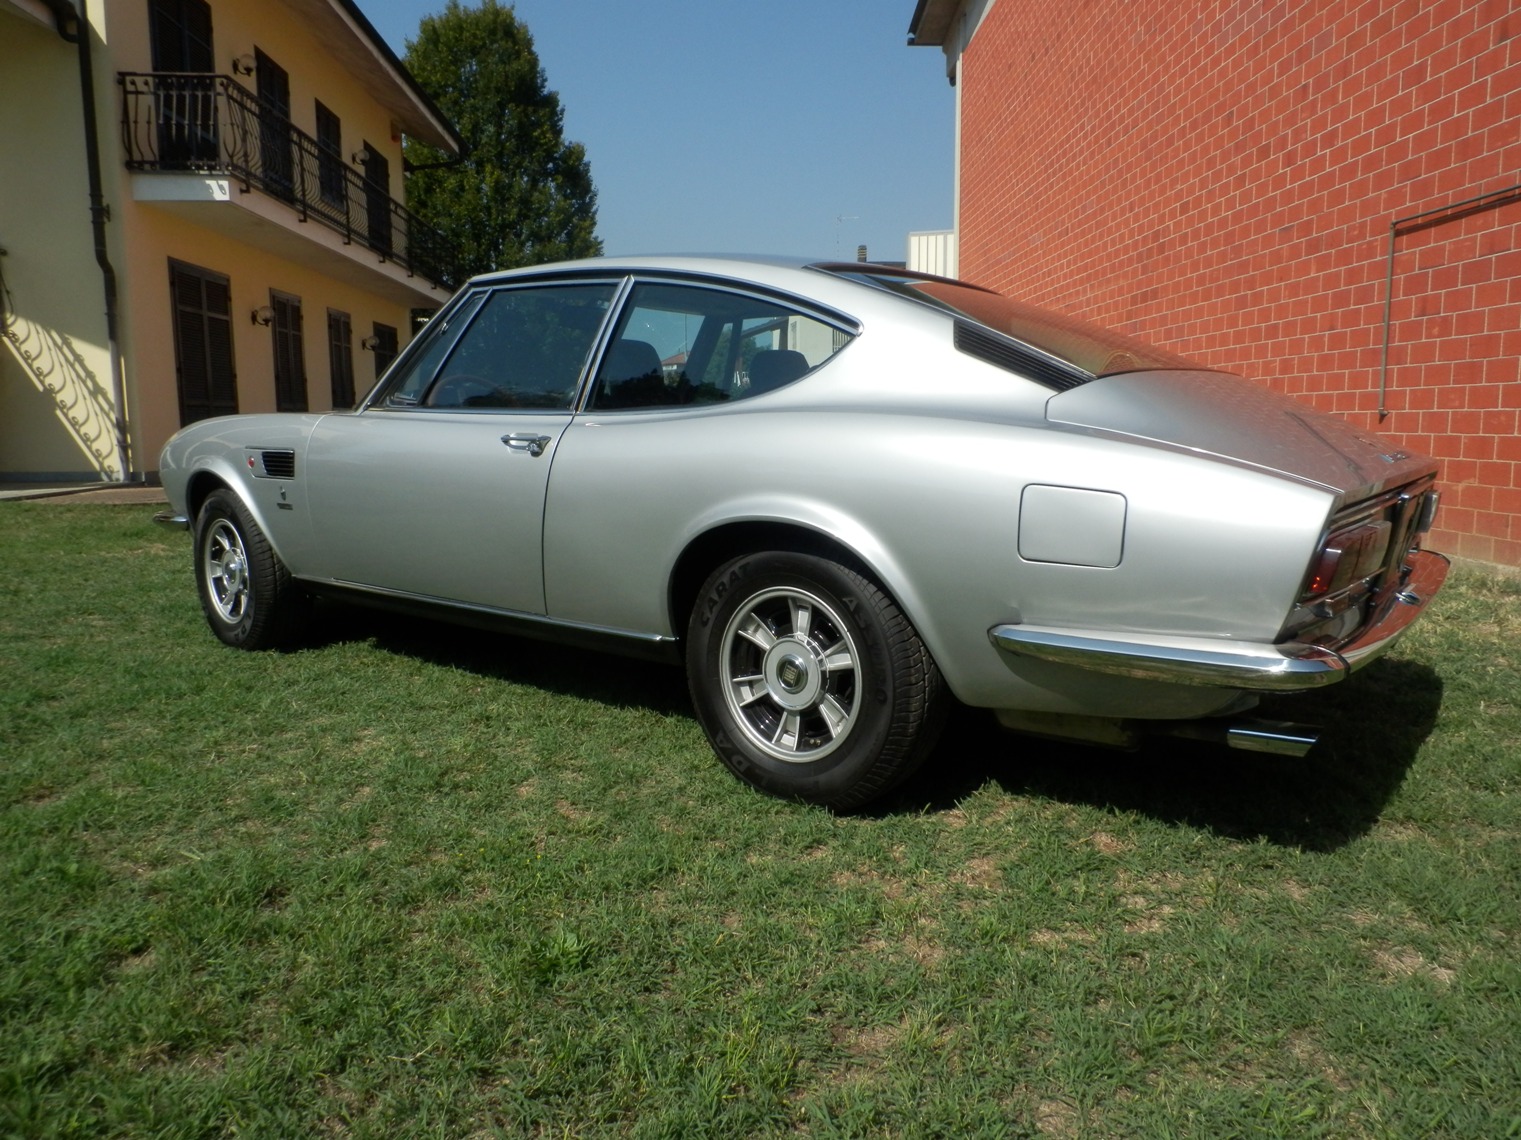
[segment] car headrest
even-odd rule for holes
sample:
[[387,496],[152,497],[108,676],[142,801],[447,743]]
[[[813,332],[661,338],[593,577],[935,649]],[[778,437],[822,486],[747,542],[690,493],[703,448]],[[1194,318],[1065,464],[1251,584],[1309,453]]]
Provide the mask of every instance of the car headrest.
[[757,352],[749,363],[749,385],[751,394],[760,394],[774,390],[803,376],[810,369],[806,358],[800,351],[783,349],[768,349]]
[[615,384],[652,374],[659,375],[661,371],[661,360],[654,346],[642,340],[620,339],[611,345],[601,371],[604,384]]

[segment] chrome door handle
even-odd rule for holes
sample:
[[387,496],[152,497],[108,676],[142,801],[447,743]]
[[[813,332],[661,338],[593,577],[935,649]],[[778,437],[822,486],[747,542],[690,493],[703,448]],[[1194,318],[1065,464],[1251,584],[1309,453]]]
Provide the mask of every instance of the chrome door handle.
[[540,457],[551,440],[549,436],[526,433],[512,433],[501,437],[501,441],[510,449],[524,451],[534,457]]

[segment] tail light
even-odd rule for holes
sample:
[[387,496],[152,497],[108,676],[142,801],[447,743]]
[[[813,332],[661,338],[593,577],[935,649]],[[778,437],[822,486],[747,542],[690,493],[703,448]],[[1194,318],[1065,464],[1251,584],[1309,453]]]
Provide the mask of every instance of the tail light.
[[1376,575],[1386,563],[1393,526],[1386,520],[1364,522],[1333,532],[1322,548],[1307,578],[1301,601],[1307,602],[1338,593],[1352,584]]
[[1308,568],[1296,606],[1282,629],[1280,637],[1333,646],[1346,642],[1403,587],[1408,557],[1420,544],[1420,535],[1431,527],[1438,499],[1430,476],[1414,484],[1365,500],[1338,513]]
[[[1404,559],[1420,545],[1420,536],[1432,527],[1440,496],[1428,481],[1369,500],[1340,514],[1308,570],[1299,604],[1305,605],[1343,593],[1359,583],[1367,583],[1370,590],[1401,578]],[[1382,583],[1376,581],[1381,575],[1387,580]]]
[[1432,488],[1424,494],[1414,530],[1416,535],[1421,535],[1427,533],[1433,525],[1440,499],[1440,492]]

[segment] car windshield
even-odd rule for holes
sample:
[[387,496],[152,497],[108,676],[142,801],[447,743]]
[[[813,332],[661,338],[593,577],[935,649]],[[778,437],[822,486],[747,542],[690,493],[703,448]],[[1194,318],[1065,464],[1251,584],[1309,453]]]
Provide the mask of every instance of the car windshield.
[[953,313],[1025,343],[1094,377],[1155,369],[1204,370],[1204,365],[1086,321],[1031,306],[983,288],[943,278],[868,270],[853,266],[829,267],[829,271]]

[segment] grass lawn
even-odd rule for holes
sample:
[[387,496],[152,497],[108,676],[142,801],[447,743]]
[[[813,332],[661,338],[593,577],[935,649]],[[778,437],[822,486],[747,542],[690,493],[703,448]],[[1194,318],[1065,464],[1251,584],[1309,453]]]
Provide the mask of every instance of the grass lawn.
[[193,592],[188,540],[151,527],[152,508],[3,503],[0,517],[0,1136],[492,1136],[1500,1137],[1521,1135],[1521,581],[1461,574],[1397,652],[1344,685],[1276,708],[1329,729],[1309,759],[1283,760],[1174,742],[1123,755],[1005,736],[972,713],[957,714],[925,773],[874,814],[849,818],[768,799],[742,788],[708,751],[676,671],[334,607],[319,610],[309,649],[252,655],[223,648],[205,627]]

